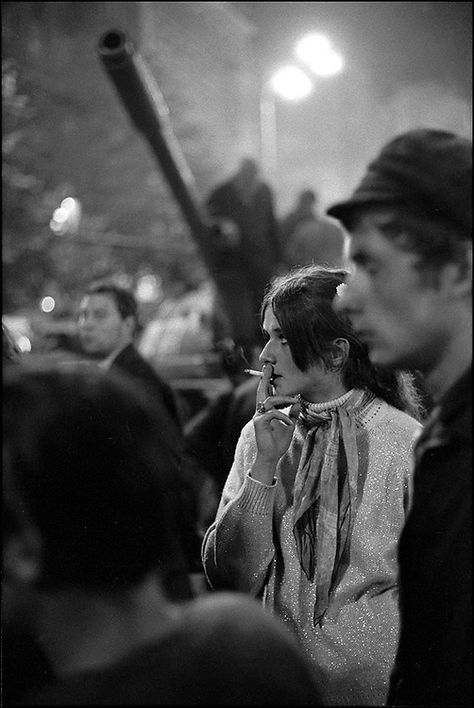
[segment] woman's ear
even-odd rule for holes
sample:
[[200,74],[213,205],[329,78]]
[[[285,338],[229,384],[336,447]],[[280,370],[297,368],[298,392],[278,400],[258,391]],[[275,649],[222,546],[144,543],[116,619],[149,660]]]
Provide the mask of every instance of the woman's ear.
[[342,368],[346,362],[349,356],[350,345],[348,340],[344,338],[338,338],[333,340],[331,354],[330,354],[333,367],[337,370]]

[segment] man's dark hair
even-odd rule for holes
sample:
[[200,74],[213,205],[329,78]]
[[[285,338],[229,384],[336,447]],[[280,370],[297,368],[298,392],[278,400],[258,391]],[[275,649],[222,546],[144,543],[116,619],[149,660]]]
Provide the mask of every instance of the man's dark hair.
[[85,295],[109,295],[114,301],[121,317],[124,319],[130,316],[135,320],[135,330],[139,329],[138,306],[135,297],[131,291],[113,283],[97,283],[92,285],[85,291]]
[[348,317],[335,311],[333,304],[339,286],[344,284],[348,273],[342,269],[335,269],[314,265],[310,265],[293,269],[287,274],[274,278],[267,289],[261,308],[261,320],[262,324],[266,308],[270,306],[279,323],[283,335],[287,340],[295,364],[302,371],[306,371],[312,364],[319,362],[329,371],[335,371],[332,356],[335,339],[342,338],[349,342],[349,355],[341,370],[345,385],[349,388],[366,388],[396,407],[420,419],[424,414],[420,396],[416,392],[411,373],[379,368],[370,362],[367,346],[355,335]]
[[[470,242],[459,237],[459,228],[450,221],[441,217],[435,218],[425,213],[420,209],[389,205],[384,208],[391,213],[391,217],[380,228],[381,232],[395,243],[400,249],[418,256],[416,267],[420,272],[434,273],[447,263],[456,263],[467,269],[468,263],[466,245]],[[350,231],[356,228],[361,218],[377,207],[371,206],[355,210],[347,217],[347,227]]]
[[159,570],[163,576],[176,548],[177,483],[181,451],[173,429],[166,420],[157,419],[153,408],[138,396],[131,385],[111,372],[82,367],[62,369],[45,367],[16,367],[6,372],[3,387],[4,445],[4,488],[11,491],[12,500],[19,499],[24,513],[37,528],[42,542],[42,570],[40,586],[58,589],[72,587],[105,592],[130,588],[152,571]]

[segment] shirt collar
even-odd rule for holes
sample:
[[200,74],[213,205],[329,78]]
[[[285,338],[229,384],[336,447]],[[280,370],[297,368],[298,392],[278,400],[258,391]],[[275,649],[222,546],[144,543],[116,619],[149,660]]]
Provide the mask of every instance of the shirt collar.
[[109,354],[106,358],[99,362],[99,367],[106,370],[110,369],[113,363],[116,358],[125,348],[129,346],[130,342],[125,343],[127,344],[122,345]]

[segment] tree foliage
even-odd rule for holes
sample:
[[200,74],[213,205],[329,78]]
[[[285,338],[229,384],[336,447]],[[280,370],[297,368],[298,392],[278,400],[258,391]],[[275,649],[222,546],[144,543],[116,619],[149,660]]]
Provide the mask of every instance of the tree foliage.
[[[68,33],[44,18],[41,6],[65,5],[61,3],[3,3],[2,33],[3,209],[3,311],[11,311],[32,306],[53,284],[66,308],[89,280],[127,273],[133,280],[144,270],[156,272],[164,285],[178,278],[196,285],[207,277],[188,229],[148,148],[132,126],[100,65],[95,48],[96,35],[86,28],[70,27]],[[82,219],[77,232],[58,236],[48,227],[52,214],[66,195],[76,197],[82,205]],[[16,31],[21,23],[22,33]]]

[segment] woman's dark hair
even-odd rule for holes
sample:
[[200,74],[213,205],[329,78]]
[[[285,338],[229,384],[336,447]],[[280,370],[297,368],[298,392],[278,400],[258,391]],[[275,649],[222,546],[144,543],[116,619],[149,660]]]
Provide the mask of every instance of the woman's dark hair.
[[306,371],[312,364],[319,362],[329,371],[336,370],[333,359],[334,341],[340,337],[349,341],[349,355],[341,368],[344,384],[349,388],[366,388],[389,403],[421,420],[424,415],[422,400],[415,384],[413,373],[377,367],[369,359],[367,346],[356,336],[347,316],[337,312],[333,306],[334,299],[337,295],[337,288],[345,283],[348,272],[343,269],[326,268],[318,265],[309,265],[291,270],[288,274],[278,276],[271,281],[264,296],[261,309],[261,323],[267,307],[271,308],[289,345],[294,362],[301,371]]

